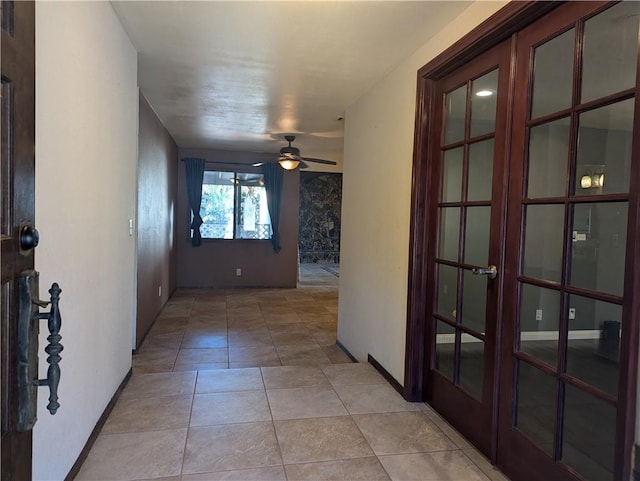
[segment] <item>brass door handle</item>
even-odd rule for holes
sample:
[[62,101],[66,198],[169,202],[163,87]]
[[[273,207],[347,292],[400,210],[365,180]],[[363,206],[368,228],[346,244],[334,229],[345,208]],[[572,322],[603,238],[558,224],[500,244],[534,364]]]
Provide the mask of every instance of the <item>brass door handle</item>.
[[495,279],[497,277],[498,273],[497,267],[494,265],[490,265],[489,267],[485,268],[473,268],[472,270],[472,274],[477,275],[483,275],[487,276],[491,279]]

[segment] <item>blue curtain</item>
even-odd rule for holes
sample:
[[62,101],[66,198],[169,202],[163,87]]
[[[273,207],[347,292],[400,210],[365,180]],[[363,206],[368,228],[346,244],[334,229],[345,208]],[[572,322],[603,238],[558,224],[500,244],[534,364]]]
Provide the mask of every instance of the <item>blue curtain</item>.
[[184,158],[186,169],[186,182],[188,198],[193,218],[190,228],[193,230],[192,237],[192,246],[197,247],[201,245],[201,238],[200,227],[203,221],[200,215],[200,211],[202,196],[202,188],[205,160],[198,158]]
[[279,229],[279,225],[281,201],[281,195],[284,177],[282,168],[276,163],[266,163],[262,165],[268,209],[271,221],[272,231],[271,241],[274,252],[277,253],[281,250]]

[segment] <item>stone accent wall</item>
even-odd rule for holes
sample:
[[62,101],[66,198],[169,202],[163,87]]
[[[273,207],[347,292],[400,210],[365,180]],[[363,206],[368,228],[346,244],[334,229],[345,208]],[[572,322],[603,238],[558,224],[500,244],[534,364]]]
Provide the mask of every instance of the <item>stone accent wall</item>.
[[300,208],[299,231],[300,262],[339,263],[340,252],[341,209],[342,187],[342,173],[300,172]]

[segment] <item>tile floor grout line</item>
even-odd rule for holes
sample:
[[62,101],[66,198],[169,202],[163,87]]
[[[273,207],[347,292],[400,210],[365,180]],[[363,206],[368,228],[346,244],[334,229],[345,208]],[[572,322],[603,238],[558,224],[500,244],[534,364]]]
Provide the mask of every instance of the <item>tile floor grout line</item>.
[[288,480],[284,463],[284,458],[280,442],[276,428],[270,401],[267,391],[266,384],[262,367],[257,369],[259,369],[262,381],[265,397],[267,401],[267,405],[269,409],[269,413],[271,420],[271,427],[272,427],[278,451],[282,465],[283,472],[286,480]]
[[467,454],[464,449],[460,449],[461,454],[465,457],[475,466],[482,472],[489,481],[493,481],[492,480],[493,477],[486,473],[484,469],[469,456]]
[[199,371],[196,371],[196,376],[193,390],[191,398],[192,398],[191,403],[187,425],[187,432],[185,438],[182,454],[182,461],[180,469],[180,475],[181,480],[184,472],[184,466],[186,458],[188,441],[190,436],[191,430],[191,421],[193,413],[193,409],[195,401],[195,397],[197,389],[197,385],[199,376]]

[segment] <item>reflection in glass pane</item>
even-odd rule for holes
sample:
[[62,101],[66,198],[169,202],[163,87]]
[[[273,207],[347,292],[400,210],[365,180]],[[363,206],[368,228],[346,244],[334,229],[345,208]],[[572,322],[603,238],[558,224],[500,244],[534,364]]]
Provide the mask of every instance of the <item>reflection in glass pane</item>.
[[437,313],[449,319],[456,320],[457,283],[457,268],[440,264],[438,267],[438,302]]
[[572,246],[570,280],[571,285],[621,296],[623,296],[628,202],[576,204],[574,208],[574,216],[572,228]]
[[482,397],[484,357],[484,343],[483,341],[468,334],[463,333],[461,337],[460,354],[459,385],[475,398],[481,401]]
[[568,117],[531,128],[529,144],[528,179],[527,197],[532,198],[564,196],[566,187],[569,134],[570,119]]
[[453,381],[454,377],[454,365],[455,343],[455,328],[441,321],[436,321],[437,336],[436,337],[436,369],[438,370],[448,378]]
[[523,361],[518,361],[518,381],[517,386],[516,427],[548,453],[553,455],[556,403],[556,394],[557,384],[554,378]]
[[545,205],[528,205],[526,209],[524,256],[523,271],[525,276],[557,282],[561,281],[564,220],[564,204],[549,204]]
[[463,161],[463,147],[459,147],[451,150],[445,151],[443,157],[443,170],[442,193],[442,202],[459,202],[461,199],[462,181]]
[[467,89],[465,85],[446,95],[445,102],[445,144],[464,140],[466,103],[466,95]]
[[626,193],[629,189],[629,178],[631,157],[634,99],[630,99],[586,112],[580,115],[579,123],[577,161],[576,174],[576,195],[590,195],[606,193]]
[[520,350],[529,354],[553,366],[557,364],[557,351],[559,334],[558,330],[560,315],[560,292],[527,284],[522,284],[520,296]]
[[613,466],[614,458],[616,409],[611,405],[587,394],[570,385],[566,385],[562,454],[562,462],[574,469],[587,481],[609,481],[613,479]]
[[[582,88],[581,99],[582,103],[635,86],[638,37],[638,24],[640,12],[640,2],[622,2],[585,22],[583,44],[583,57]],[[615,72],[615,75],[607,75],[606,72]]]
[[461,323],[472,329],[481,333],[485,333],[486,300],[487,292],[487,277],[483,276],[473,275],[471,271],[465,270],[463,273],[463,291],[462,308]]
[[467,197],[467,201],[487,200],[491,200],[494,148],[494,140],[490,139],[482,142],[471,144],[469,150],[468,178]]
[[619,305],[579,296],[573,295],[569,299],[569,326],[567,356],[567,373],[580,379],[612,395],[617,396],[618,384],[620,333],[622,314],[622,309]]
[[439,258],[454,261],[458,261],[459,232],[460,226],[460,207],[446,207],[440,209],[440,227]]
[[498,71],[497,69],[477,79],[472,82],[471,111],[471,119],[470,136],[474,137],[495,131],[495,124],[497,101],[498,79]]
[[477,207],[467,207],[465,241],[464,263],[482,267],[488,266],[488,258],[491,206],[481,206]]
[[540,46],[535,49],[533,80],[533,95],[531,119],[570,107],[572,94],[574,42],[574,28]]

